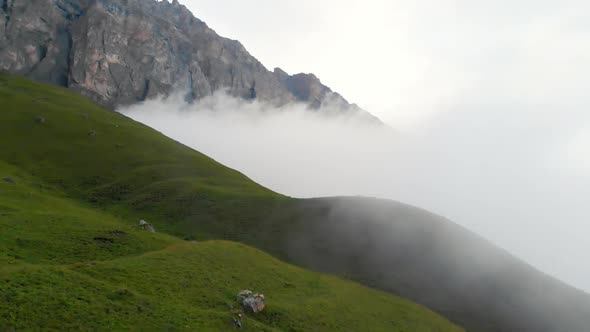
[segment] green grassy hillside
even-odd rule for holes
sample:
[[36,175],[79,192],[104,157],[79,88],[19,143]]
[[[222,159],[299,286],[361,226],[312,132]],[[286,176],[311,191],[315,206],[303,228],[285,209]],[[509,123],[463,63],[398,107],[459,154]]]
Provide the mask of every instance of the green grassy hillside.
[[[182,234],[186,234],[187,217],[199,217],[199,237],[204,238],[220,232],[216,216],[236,211],[253,209],[257,202],[281,197],[258,185],[239,173],[225,167],[205,156],[167,138],[153,130],[114,112],[110,112],[67,90],[37,84],[24,79],[1,76],[0,96],[3,105],[0,126],[1,139],[5,142],[0,150],[0,158],[63,191],[69,196],[100,206],[123,213],[148,211],[153,223],[170,231],[183,229]],[[222,226],[225,232],[233,218],[228,216]],[[44,123],[36,123],[36,117],[43,117]]]
[[0,162],[0,172],[11,175],[15,183],[0,183],[0,271],[0,327],[13,327],[17,329],[138,329],[223,330],[231,327],[232,305],[236,308],[235,296],[240,289],[249,288],[266,293],[269,307],[260,314],[246,317],[244,330],[350,330],[447,331],[458,330],[441,317],[413,303],[333,277],[310,272],[284,263],[256,249],[238,243],[219,241],[189,242],[161,233],[150,233],[105,213],[66,198],[61,192],[38,182],[12,167]]
[[[234,239],[271,248],[277,240],[272,236],[282,230],[283,225],[265,231],[254,223],[260,216],[283,206],[288,216],[292,200],[260,187],[242,175],[123,116],[102,109],[66,90],[33,83],[24,79],[0,75],[0,179],[0,202],[0,329],[33,330],[49,329],[118,330],[231,330],[231,318],[236,307],[235,294],[245,288],[263,292],[267,297],[267,308],[260,314],[246,316],[244,330],[338,331],[456,331],[461,329],[429,310],[403,299],[334,277],[307,271],[280,261],[256,249],[237,243],[207,239]],[[139,218],[149,220],[159,232],[151,233],[137,228]]]

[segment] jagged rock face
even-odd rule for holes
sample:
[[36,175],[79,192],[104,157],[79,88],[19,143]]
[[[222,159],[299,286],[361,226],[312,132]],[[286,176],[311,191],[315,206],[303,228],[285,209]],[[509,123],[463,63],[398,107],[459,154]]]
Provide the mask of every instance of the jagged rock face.
[[63,2],[8,0],[0,0],[2,3],[0,17],[2,17],[2,32],[0,36],[0,68],[36,79],[62,85],[66,85],[68,81],[68,58],[70,51],[71,42],[68,31],[71,18],[77,12],[76,8]]
[[286,80],[287,87],[295,96],[299,101],[309,101],[313,106],[319,107],[326,96],[332,90],[321,84],[319,80],[312,74],[298,74],[288,77]]
[[166,95],[176,90],[185,92],[188,100],[202,98],[219,89],[226,89],[232,95],[245,98],[258,98],[280,105],[295,101],[305,102],[316,108],[326,101],[337,102],[346,110],[360,110],[325,86],[315,76],[302,74],[291,76],[279,69],[271,73],[237,41],[220,37],[203,22],[193,16],[190,11],[176,1],[172,3],[149,0],[0,0],[0,69],[24,75],[38,80],[69,87],[108,107],[129,104],[158,95]]

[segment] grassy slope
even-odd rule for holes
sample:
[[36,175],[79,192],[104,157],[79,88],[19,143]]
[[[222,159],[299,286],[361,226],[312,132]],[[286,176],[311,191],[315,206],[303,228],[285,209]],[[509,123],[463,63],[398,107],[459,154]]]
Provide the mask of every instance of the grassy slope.
[[[214,241],[191,243],[161,232],[153,234],[138,230],[135,226],[139,217],[152,221],[157,229],[201,239],[227,238],[262,242],[262,247],[273,245],[272,232],[259,236],[252,223],[268,206],[289,205],[290,200],[260,187],[242,175],[147,128],[117,114],[105,111],[68,91],[37,84],[20,78],[0,76],[0,141],[0,177],[11,177],[16,185],[0,180],[0,326],[20,329],[54,328],[95,329],[229,329],[230,306],[238,289],[249,288],[264,292],[268,298],[268,308],[262,314],[245,319],[247,329],[316,330],[378,330],[445,331],[458,329],[443,318],[415,304],[353,283],[290,266],[255,249],[237,243]],[[34,121],[39,114],[46,120],[41,124]]]
[[[4,106],[0,120],[0,139],[10,143],[0,148],[0,159],[42,180],[71,198],[104,210],[132,223],[139,219],[148,219],[158,230],[187,239],[226,239],[250,244],[284,258],[283,253],[277,251],[283,240],[281,235],[287,233],[291,226],[288,220],[294,217],[297,201],[280,195],[260,186],[238,172],[227,168],[204,155],[176,142],[145,126],[114,112],[109,112],[68,90],[43,85],[20,78],[0,76],[0,97]],[[35,123],[36,116],[42,116],[45,120],[44,124]]]

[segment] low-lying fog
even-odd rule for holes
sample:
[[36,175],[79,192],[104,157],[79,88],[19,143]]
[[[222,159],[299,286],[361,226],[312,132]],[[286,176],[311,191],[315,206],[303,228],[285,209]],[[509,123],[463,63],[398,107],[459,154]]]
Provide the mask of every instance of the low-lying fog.
[[278,192],[297,197],[359,195],[389,198],[418,206],[447,217],[486,238],[540,269],[586,291],[590,291],[589,233],[590,209],[590,114],[579,105],[543,105],[488,102],[458,104],[440,111],[417,126],[374,126],[347,115],[333,116],[329,106],[317,112],[304,111],[304,106],[298,105],[275,109],[263,103],[242,101],[219,94],[191,105],[184,103],[180,97],[152,100],[119,111],[242,172],[254,180]]

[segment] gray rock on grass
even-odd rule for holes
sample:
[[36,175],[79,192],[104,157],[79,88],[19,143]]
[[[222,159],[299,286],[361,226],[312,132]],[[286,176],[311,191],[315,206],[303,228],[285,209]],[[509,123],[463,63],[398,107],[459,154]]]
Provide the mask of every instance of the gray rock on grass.
[[139,221],[138,226],[142,229],[147,231],[151,233],[156,233],[156,231],[154,227],[149,223],[143,219]]
[[249,290],[243,290],[237,295],[236,300],[241,303],[245,311],[255,313],[262,311],[266,307],[265,301],[265,297],[263,294],[255,293]]

